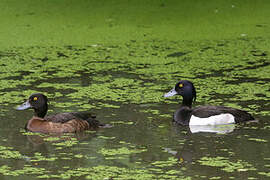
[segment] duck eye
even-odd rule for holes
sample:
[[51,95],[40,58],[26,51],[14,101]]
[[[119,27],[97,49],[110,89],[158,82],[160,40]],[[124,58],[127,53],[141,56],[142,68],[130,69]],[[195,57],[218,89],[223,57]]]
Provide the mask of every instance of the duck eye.
[[181,88],[184,86],[181,82],[179,85],[180,89]]
[[34,102],[35,101],[39,99],[36,97],[33,98]]

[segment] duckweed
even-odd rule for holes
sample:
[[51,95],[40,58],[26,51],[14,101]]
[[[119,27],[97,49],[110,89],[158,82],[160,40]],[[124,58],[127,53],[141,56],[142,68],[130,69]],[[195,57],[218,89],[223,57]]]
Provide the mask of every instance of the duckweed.
[[0,158],[11,159],[9,158],[16,159],[22,158],[22,156],[19,151],[12,150],[14,149],[11,147],[0,146]]
[[103,148],[98,152],[104,155],[105,156],[111,156],[122,155],[126,155],[136,153],[140,153],[148,150],[146,149],[129,149],[125,147],[120,147],[122,148],[114,149],[107,149]]
[[74,138],[70,138],[70,140],[64,140],[66,141],[52,143],[52,145],[57,146],[61,148],[62,147],[71,147],[77,144],[78,144],[78,140]]
[[[270,97],[267,84],[268,80],[264,75],[269,73],[267,59],[254,55],[254,48],[249,47],[248,44],[263,48],[262,44],[267,43],[267,39],[262,40],[255,39],[239,39],[226,41],[226,46],[219,46],[217,45],[225,42],[216,41],[208,41],[207,44],[210,49],[206,51],[201,51],[207,42],[193,42],[189,41],[181,42],[173,42],[151,41],[154,47],[147,47],[147,51],[153,53],[145,53],[145,49],[139,47],[146,42],[133,42],[129,43],[129,49],[133,49],[137,56],[128,57],[126,44],[120,44],[114,48],[109,48],[103,45],[102,48],[90,46],[84,47],[73,47],[79,49],[84,49],[82,54],[69,50],[68,47],[41,47],[37,48],[33,47],[13,49],[12,53],[18,54],[15,59],[13,55],[5,57],[1,60],[11,58],[15,64],[11,64],[5,63],[5,72],[8,70],[14,73],[14,79],[11,80],[4,77],[0,80],[2,90],[28,86],[34,83],[37,90],[42,92],[44,88],[51,89],[53,93],[60,90],[68,92],[65,96],[71,99],[70,102],[51,103],[56,107],[70,107],[77,104],[83,109],[106,107],[111,108],[119,108],[120,106],[114,102],[141,104],[166,102],[164,103],[176,103],[175,100],[165,100],[162,96],[170,87],[184,75],[188,79],[192,78],[198,90],[198,96],[197,101],[203,103],[205,102],[219,104],[228,105],[257,113],[261,106],[251,104],[243,107],[241,102],[254,101],[265,101],[266,105],[269,103],[265,99]],[[36,91],[32,90],[22,92],[12,91],[8,93],[2,93],[1,104],[9,102],[19,103],[30,94]],[[166,57],[165,51],[159,56],[152,55],[164,48],[170,47],[170,52],[177,51],[178,48],[189,49],[189,53],[181,57]],[[46,62],[40,61],[33,61],[33,64],[26,63],[32,56],[34,53],[37,59],[48,58]],[[59,52],[65,52],[67,61],[63,61],[59,56]],[[88,104],[89,96],[92,101],[102,101],[102,103],[94,104]],[[64,95],[58,93],[53,95],[53,97],[60,97]],[[153,109],[151,113],[158,114],[158,109]],[[22,61],[21,57],[25,63],[21,63],[19,67],[13,68]],[[260,113],[267,115],[268,111],[262,110]],[[117,73],[121,70],[124,75],[120,76]],[[230,97],[227,101],[221,97]],[[22,81],[19,74],[24,74]],[[121,61],[117,56],[122,55]],[[89,59],[88,57],[96,56],[95,58]],[[150,77],[152,82],[147,82]],[[93,72],[96,76],[90,76]],[[243,78],[248,80],[242,82]],[[243,57],[243,52],[247,55]],[[234,64],[233,69],[230,64]],[[107,56],[112,58],[106,59]],[[7,50],[7,54],[11,53]]]
[[41,155],[42,154],[37,152],[33,155],[35,156],[29,161],[33,162],[48,161],[54,161],[58,159],[57,157],[52,157],[54,156],[50,157],[45,157]]
[[42,140],[52,142],[55,141],[59,141],[61,139],[58,137],[47,137]]
[[28,166],[24,166],[23,169],[20,169],[14,170],[10,167],[6,165],[4,165],[0,167],[0,173],[7,176],[18,176],[26,174],[31,175],[40,175],[48,173],[48,171],[43,168],[37,168]]
[[[179,161],[175,158],[170,157],[167,161],[158,161],[151,163],[153,165],[157,167],[167,167],[176,165],[178,162]],[[175,171],[170,171],[173,172]]]
[[257,174],[263,175],[269,177],[270,177],[270,173],[268,172],[260,172]]
[[221,179],[221,177],[219,176],[214,177],[208,178],[211,180]]
[[221,170],[228,172],[241,171],[245,171],[256,170],[256,168],[255,168],[250,164],[241,160],[239,160],[236,162],[230,162],[228,158],[224,157],[202,157],[198,162],[202,165],[214,167],[221,167]]
[[114,139],[116,138],[114,137],[110,137],[102,136],[98,136],[98,138],[105,139],[111,139],[109,140]]
[[264,139],[254,138],[248,138],[248,140],[259,142],[267,143],[268,141]]
[[114,124],[120,124],[131,125],[135,123],[131,121],[127,122],[129,121],[112,121],[109,123]]

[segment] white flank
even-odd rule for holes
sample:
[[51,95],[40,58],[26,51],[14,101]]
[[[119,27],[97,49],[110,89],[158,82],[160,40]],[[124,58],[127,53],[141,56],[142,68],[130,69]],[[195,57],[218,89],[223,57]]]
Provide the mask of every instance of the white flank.
[[213,116],[207,117],[209,118],[200,118],[193,115],[191,116],[190,120],[189,125],[219,125],[230,124],[235,123],[234,116],[232,114],[226,113],[225,114],[221,114]]
[[189,126],[191,133],[207,132],[210,133],[224,134],[232,132],[235,128],[236,125],[234,124],[227,124],[225,125],[191,125]]

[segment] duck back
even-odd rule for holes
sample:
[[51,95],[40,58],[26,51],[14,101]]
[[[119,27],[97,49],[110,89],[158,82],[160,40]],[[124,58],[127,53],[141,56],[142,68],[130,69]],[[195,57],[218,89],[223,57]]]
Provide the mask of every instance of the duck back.
[[250,114],[245,111],[233,108],[221,106],[200,106],[193,109],[191,115],[192,115],[199,118],[210,118],[208,117],[224,114],[229,114],[233,116],[234,118],[235,123],[238,123],[246,121],[254,120],[254,119]]
[[88,112],[68,112],[66,113],[60,113],[52,115],[46,116],[44,119],[44,120],[49,121],[56,123],[64,123],[69,121],[73,119],[85,120],[90,121],[95,119],[97,117]]

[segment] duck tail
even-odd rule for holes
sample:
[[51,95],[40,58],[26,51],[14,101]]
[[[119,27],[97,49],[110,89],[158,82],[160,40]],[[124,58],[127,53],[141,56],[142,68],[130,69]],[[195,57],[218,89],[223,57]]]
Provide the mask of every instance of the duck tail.
[[93,128],[97,128],[101,126],[101,123],[99,121],[92,117],[89,118],[85,120],[88,122],[89,126],[89,127]]

